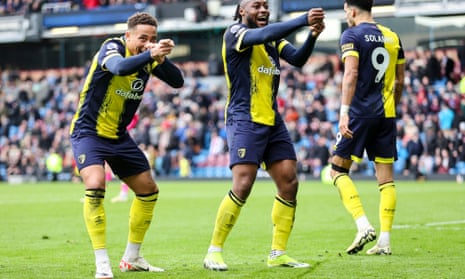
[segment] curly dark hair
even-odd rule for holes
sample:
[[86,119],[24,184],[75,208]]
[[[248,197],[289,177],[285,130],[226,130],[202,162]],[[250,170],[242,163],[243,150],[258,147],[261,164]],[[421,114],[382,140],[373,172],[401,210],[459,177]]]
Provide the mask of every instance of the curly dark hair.
[[370,12],[371,12],[373,4],[373,0],[348,0],[344,1],[349,5],[351,6],[355,6],[362,10],[364,10]]
[[156,19],[151,15],[149,13],[143,12],[138,12],[128,18],[127,23],[128,29],[132,29],[136,27],[138,25],[151,25],[157,27],[158,27],[158,23]]

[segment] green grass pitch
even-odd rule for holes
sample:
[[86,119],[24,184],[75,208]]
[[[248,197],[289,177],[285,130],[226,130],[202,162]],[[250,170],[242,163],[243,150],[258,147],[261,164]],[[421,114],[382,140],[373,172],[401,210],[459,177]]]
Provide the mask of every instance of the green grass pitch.
[[[391,241],[393,256],[369,256],[364,253],[372,244],[359,254],[350,256],[343,253],[355,236],[355,225],[341,203],[337,192],[333,186],[325,185],[318,181],[303,181],[300,185],[295,225],[289,241],[288,252],[291,256],[311,264],[311,269],[267,268],[266,259],[270,246],[272,225],[270,217],[275,188],[271,181],[265,179],[257,181],[236,225],[225,244],[224,257],[230,269],[225,272],[214,272],[203,269],[202,262],[208,246],[218,205],[230,187],[231,181],[199,181],[193,180],[159,181],[160,195],[152,223],[142,247],[143,256],[153,264],[167,269],[165,273],[158,274],[136,273],[121,273],[117,268],[126,244],[130,202],[113,204],[109,201],[119,190],[119,182],[109,183],[105,205],[107,216],[107,242],[115,278],[340,278],[465,278],[465,186],[451,181],[397,181],[398,204]],[[68,183],[39,183],[19,185],[0,184],[0,278],[45,278],[94,278],[94,258],[84,224],[80,199],[83,195],[83,185]],[[378,213],[378,192],[376,183],[368,181],[356,182],[367,214],[375,228],[379,230]]]

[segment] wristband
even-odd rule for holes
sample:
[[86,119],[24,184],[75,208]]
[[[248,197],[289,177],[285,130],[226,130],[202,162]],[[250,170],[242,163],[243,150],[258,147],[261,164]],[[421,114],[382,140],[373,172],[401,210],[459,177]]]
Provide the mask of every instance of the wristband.
[[341,105],[340,110],[340,115],[347,115],[349,112],[350,106],[348,105]]

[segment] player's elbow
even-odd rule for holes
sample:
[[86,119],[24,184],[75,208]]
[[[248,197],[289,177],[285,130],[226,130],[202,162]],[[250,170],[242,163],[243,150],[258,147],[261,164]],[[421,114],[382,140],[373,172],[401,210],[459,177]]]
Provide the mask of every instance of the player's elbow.
[[295,67],[301,68],[302,67],[306,64],[307,60],[305,59],[299,59],[291,58],[287,60],[288,63]]
[[171,87],[175,88],[179,88],[183,87],[184,83],[184,80],[182,76],[180,77],[179,77],[170,81],[169,84]]
[[179,79],[181,80],[174,82],[176,83],[172,85],[174,89],[175,88],[179,88],[183,87],[184,83],[184,80],[183,79]]
[[298,61],[297,61],[293,64],[294,66],[299,68],[303,67],[306,63],[306,61],[304,60],[300,60]]

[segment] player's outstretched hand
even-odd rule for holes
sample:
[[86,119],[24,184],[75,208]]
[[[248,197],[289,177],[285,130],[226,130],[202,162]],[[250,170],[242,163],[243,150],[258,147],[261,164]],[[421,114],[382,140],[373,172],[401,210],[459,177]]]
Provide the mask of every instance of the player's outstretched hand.
[[317,37],[322,33],[325,28],[325,24],[323,20],[322,22],[316,23],[315,24],[310,26],[310,31],[311,29],[312,35],[313,37]]
[[338,126],[339,128],[339,133],[344,137],[349,139],[353,138],[353,134],[352,130],[349,129],[349,118],[348,114],[341,114]]
[[150,49],[150,53],[152,58],[159,63],[163,63],[165,58],[165,56],[169,55],[173,49],[175,45],[173,41],[170,39],[161,39],[161,40],[154,44],[147,45],[146,48]]
[[308,25],[311,26],[317,23],[322,23],[325,17],[324,10],[321,8],[313,8],[309,10],[307,14]]

